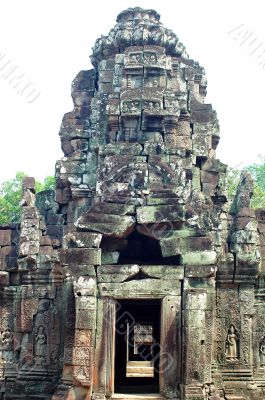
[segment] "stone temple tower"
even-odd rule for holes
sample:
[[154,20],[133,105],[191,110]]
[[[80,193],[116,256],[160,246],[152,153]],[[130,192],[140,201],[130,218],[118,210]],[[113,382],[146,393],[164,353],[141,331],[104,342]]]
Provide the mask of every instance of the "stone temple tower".
[[72,90],[74,109],[63,117],[60,134],[64,157],[56,165],[56,194],[49,190],[35,195],[34,178],[26,178],[23,184],[22,219],[20,225],[0,226],[0,321],[1,341],[0,364],[0,400],[101,400],[105,399],[202,400],[263,400],[265,396],[265,289],[264,282],[265,260],[265,210],[254,211],[249,207],[254,185],[248,173],[243,173],[233,203],[228,202],[226,190],[226,166],[214,157],[219,138],[219,127],[216,114],[211,105],[204,103],[207,84],[203,68],[189,57],[175,34],[163,26],[156,11],[131,8],[118,14],[116,26],[109,33],[96,41],[91,58],[94,69],[80,72],[73,81]]

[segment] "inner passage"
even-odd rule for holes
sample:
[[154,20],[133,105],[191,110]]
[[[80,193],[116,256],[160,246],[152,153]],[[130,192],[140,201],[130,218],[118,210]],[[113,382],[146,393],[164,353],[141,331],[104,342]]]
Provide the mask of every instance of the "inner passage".
[[115,393],[159,393],[159,367],[160,345],[160,320],[161,304],[159,300],[123,300],[118,303],[116,316],[115,353]]
[[151,265],[173,265],[171,264],[180,265],[180,256],[178,255],[170,257],[163,257],[159,241],[153,238],[141,234],[136,230],[129,235],[127,239],[120,239],[105,237],[104,236],[101,245],[102,253],[102,257],[106,264],[116,264],[121,265],[128,264]]

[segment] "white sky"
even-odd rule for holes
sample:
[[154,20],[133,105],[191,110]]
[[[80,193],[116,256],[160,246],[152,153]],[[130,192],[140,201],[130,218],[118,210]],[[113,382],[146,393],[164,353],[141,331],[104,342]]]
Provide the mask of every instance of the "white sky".
[[[97,0],[93,2],[88,0],[1,0],[0,35],[1,39],[0,52],[8,60],[35,85],[36,95],[40,92],[39,98],[29,104],[25,99],[28,88],[21,96],[2,76],[4,63],[0,56],[1,145],[0,170],[0,182],[14,176],[17,171],[23,171],[39,180],[54,173],[55,161],[62,157],[58,133],[63,114],[73,109],[70,91],[71,82],[80,70],[91,68],[89,57],[92,45],[101,34],[107,34],[114,25],[119,12],[129,7],[155,8],[161,15],[161,20],[166,27],[173,30],[186,47],[189,55],[205,67],[208,80],[208,91],[207,102],[211,102],[217,111],[221,127],[221,139],[218,149],[218,158],[232,166],[254,162],[259,154],[265,155],[264,109],[263,92],[265,85],[265,26],[264,22],[265,6],[264,0],[240,1],[191,0],[187,1],[169,0],[113,0],[109,1]],[[251,35],[244,44],[240,44],[244,39],[243,34],[248,30]],[[234,34],[240,30],[236,27],[243,25],[241,37]],[[264,66],[258,64],[264,59]]]

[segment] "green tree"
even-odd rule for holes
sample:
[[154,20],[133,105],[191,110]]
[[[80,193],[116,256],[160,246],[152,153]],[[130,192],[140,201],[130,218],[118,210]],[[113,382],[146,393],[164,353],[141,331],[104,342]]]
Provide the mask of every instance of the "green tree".
[[38,181],[36,181],[35,185],[36,191],[37,193],[46,190],[53,190],[55,187],[55,177],[53,176],[47,176],[42,183]]
[[[8,180],[4,182],[0,185],[0,224],[5,224],[16,223],[20,221],[21,214],[21,210],[20,203],[22,196],[22,182],[24,177],[27,176],[24,172],[17,172],[15,178]],[[36,190],[37,192],[50,189],[54,189],[55,185],[54,177],[49,176],[45,178],[43,183],[36,181]]]
[[[251,207],[255,209],[265,207],[265,156],[259,156],[259,161],[244,168],[249,171],[252,175],[254,182],[254,192],[253,196],[251,200]],[[240,176],[242,170],[238,169],[228,168],[228,196],[231,200],[236,193],[237,187],[239,182]]]
[[251,205],[253,209],[265,207],[265,156],[260,155],[258,158],[258,162],[248,166],[246,169],[251,173],[254,180],[254,194],[252,198]]
[[254,188],[254,192],[253,196],[251,200],[251,207],[255,209],[258,208],[265,208],[265,190],[261,187],[255,181]]
[[236,193],[240,178],[241,171],[240,169],[228,168],[227,183],[228,198],[232,200]]
[[259,186],[265,191],[265,156],[260,156],[262,155],[258,156],[258,162],[248,166],[247,168],[251,173],[254,179]]

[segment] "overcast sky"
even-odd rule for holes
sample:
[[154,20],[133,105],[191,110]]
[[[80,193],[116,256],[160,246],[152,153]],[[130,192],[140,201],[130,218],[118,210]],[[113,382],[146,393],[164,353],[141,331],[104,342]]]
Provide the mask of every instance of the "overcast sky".
[[[62,157],[58,132],[63,114],[73,109],[70,91],[71,82],[79,71],[91,68],[90,60],[91,48],[97,38],[108,33],[115,23],[117,13],[129,7],[155,8],[161,15],[161,20],[167,28],[172,29],[186,47],[189,55],[205,67],[208,80],[208,91],[207,100],[217,111],[221,127],[221,138],[218,150],[218,158],[233,167],[254,162],[259,154],[265,155],[264,108],[263,91],[265,87],[265,26],[264,22],[265,6],[264,0],[241,1],[237,0],[224,1],[202,0],[176,1],[170,0],[111,0],[62,0],[12,0],[2,1],[0,20],[0,90],[1,112],[1,135],[0,182],[14,176],[17,171],[23,171],[39,180],[54,173],[55,161]],[[21,84],[17,86],[18,81],[10,78],[20,76]]]

